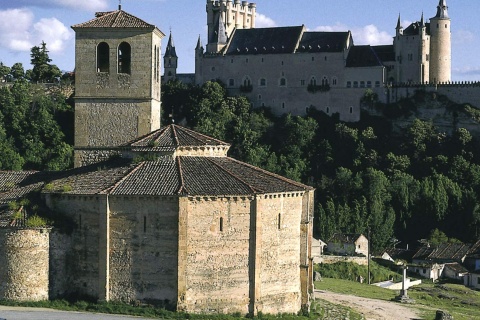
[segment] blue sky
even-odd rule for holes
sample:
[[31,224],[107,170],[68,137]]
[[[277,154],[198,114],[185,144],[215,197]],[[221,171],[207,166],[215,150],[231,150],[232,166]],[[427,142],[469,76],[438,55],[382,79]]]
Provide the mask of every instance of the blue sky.
[[[427,19],[435,15],[439,0],[314,0],[257,0],[257,27],[304,25],[311,30],[353,31],[355,44],[391,44],[399,12],[405,28],[409,23],[420,19],[422,11]],[[108,11],[117,9],[120,0],[0,0],[0,61],[9,67],[17,62],[23,63],[26,70],[30,67],[30,48],[44,40],[47,44],[53,62],[63,70],[69,71],[74,69],[74,32],[69,26],[87,21],[93,18],[96,11]],[[194,49],[199,34],[205,44],[206,24],[205,0],[122,0],[122,5],[124,10],[158,27],[167,35],[172,30],[179,59],[179,72],[185,73],[194,71]],[[480,80],[480,37],[479,0],[447,0],[452,21],[453,81]]]

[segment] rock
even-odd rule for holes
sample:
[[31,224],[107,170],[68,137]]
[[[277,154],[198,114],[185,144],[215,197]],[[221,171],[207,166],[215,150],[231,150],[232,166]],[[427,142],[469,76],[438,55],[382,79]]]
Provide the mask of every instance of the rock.
[[453,316],[443,311],[439,310],[436,312],[436,316],[435,320],[453,320]]
[[318,272],[314,272],[314,281],[322,281],[322,278],[320,273]]

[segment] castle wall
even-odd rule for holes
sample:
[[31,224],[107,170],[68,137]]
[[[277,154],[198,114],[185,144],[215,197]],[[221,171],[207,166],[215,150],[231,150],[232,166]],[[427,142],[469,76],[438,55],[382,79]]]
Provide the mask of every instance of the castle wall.
[[[340,53],[308,53],[264,55],[220,56],[206,56],[197,60],[197,70],[202,70],[196,74],[197,85],[212,80],[220,80],[225,84],[230,95],[245,95],[252,103],[254,107],[271,107],[273,112],[278,115],[289,113],[296,115],[304,115],[308,107],[312,106],[329,114],[339,113],[342,121],[358,121],[360,117],[359,102],[366,88],[344,90],[347,86],[347,82],[362,81],[370,81],[374,86],[377,81],[383,84],[383,68],[353,68],[345,69],[343,52]],[[323,78],[327,80],[331,90],[312,93],[308,91],[308,86],[314,78],[317,86],[321,86]],[[242,89],[246,79],[250,79],[252,87],[250,91]],[[283,77],[286,81],[286,86],[280,85]],[[264,86],[261,79],[266,79]]]
[[146,197],[117,197],[109,196],[110,210],[110,255],[109,259],[110,269],[109,276],[110,300],[127,302],[139,300],[154,302],[166,302],[175,304],[177,299],[178,239],[178,198]]
[[251,218],[251,200],[246,198],[190,198],[181,204],[180,237],[181,242],[179,256],[179,277],[183,278],[179,287],[179,310],[184,310],[195,313],[232,313],[239,312],[246,315],[249,311],[250,279],[252,270],[250,240],[252,236],[250,228]]
[[[396,66],[397,70],[395,80],[397,82],[428,82],[430,78],[429,77],[430,45],[430,36],[418,34],[419,35],[403,35],[397,36],[395,43],[397,51],[396,52],[396,57],[397,61]],[[429,58],[427,59],[427,54]]]
[[302,195],[282,194],[284,195],[269,195],[257,199],[257,246],[257,260],[256,264],[259,273],[257,287],[256,304],[257,310],[267,314],[288,313],[295,313],[301,310],[300,254],[302,205],[303,203]]
[[71,266],[69,264],[69,253],[71,252],[72,244],[72,236],[54,231],[50,233],[49,246],[49,299],[62,299],[69,293],[71,276],[68,271]]
[[0,299],[20,301],[33,301],[48,300],[49,280],[49,229],[26,229],[0,228],[0,262]]

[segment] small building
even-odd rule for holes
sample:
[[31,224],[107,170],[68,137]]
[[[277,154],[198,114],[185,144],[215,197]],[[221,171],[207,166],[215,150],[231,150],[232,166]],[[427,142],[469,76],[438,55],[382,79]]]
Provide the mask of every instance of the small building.
[[359,255],[368,256],[368,239],[362,234],[344,234],[338,233],[333,235],[327,243],[326,251],[332,254],[341,255],[348,255],[350,256]]
[[442,275],[443,278],[446,278],[456,280],[463,280],[465,275],[468,274],[468,270],[465,267],[458,263],[446,263]]
[[477,270],[477,271],[470,273],[466,274],[464,278],[464,285],[470,288],[480,290],[480,270]]
[[445,243],[434,246],[426,245],[417,250],[417,252],[413,255],[412,260],[413,264],[417,264],[420,265],[436,263],[441,264],[457,262],[462,265],[471,249],[471,245],[465,244],[459,244]]
[[417,265],[413,265],[409,267],[409,270],[411,270],[416,273],[425,278],[430,279],[433,281],[437,281],[441,276],[444,268],[444,265],[435,263],[433,264]]
[[326,243],[319,239],[312,238],[312,254],[313,262],[316,263],[320,263],[320,256],[322,256],[324,250],[327,245]]
[[381,258],[381,259],[393,262],[404,261],[408,262],[412,260],[412,257],[414,253],[414,251],[408,249],[396,248],[391,248],[382,252],[377,256]]
[[476,270],[480,270],[480,240],[479,240],[472,246],[464,262],[465,262],[464,265],[471,271]]

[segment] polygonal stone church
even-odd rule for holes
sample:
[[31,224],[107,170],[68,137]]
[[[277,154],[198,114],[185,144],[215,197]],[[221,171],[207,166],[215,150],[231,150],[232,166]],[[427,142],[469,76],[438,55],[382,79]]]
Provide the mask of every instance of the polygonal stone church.
[[[57,173],[43,172],[0,172],[0,299],[21,300],[42,300],[72,296],[89,297],[103,301],[137,301],[172,305],[178,310],[196,313],[295,313],[308,306],[313,289],[311,247],[314,189],[228,157],[229,144],[176,125],[160,128],[160,59],[162,31],[120,9],[116,11],[97,13],[95,19],[73,26],[76,36],[75,169]],[[30,213],[8,205],[14,201],[21,203],[33,193],[39,196],[42,206],[71,222],[68,232],[50,228],[27,228],[23,218]]]

